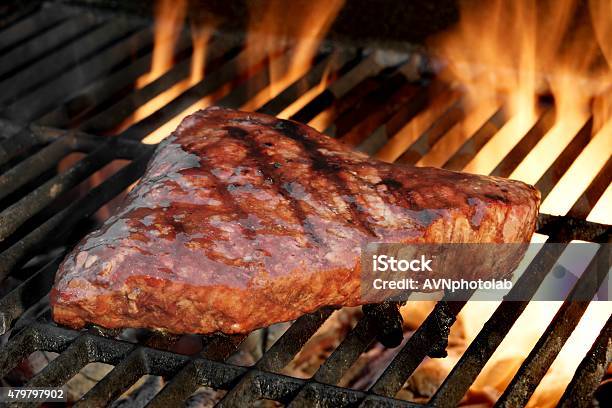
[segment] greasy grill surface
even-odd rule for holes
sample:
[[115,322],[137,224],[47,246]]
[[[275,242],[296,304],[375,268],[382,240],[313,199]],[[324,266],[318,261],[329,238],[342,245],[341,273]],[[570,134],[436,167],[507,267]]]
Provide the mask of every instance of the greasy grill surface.
[[[177,46],[177,64],[166,74],[139,91],[130,87],[138,76],[148,71],[153,39],[149,23],[67,6],[32,4],[0,19],[0,80],[2,84],[0,132],[0,206],[0,281],[0,333],[4,333],[0,354],[0,377],[4,377],[24,358],[38,350],[61,353],[29,382],[29,386],[62,385],[89,362],[105,362],[115,367],[85,395],[79,406],[103,405],[115,399],[144,374],[162,375],[169,383],[150,401],[149,406],[176,406],[202,384],[228,391],[222,405],[240,407],[262,397],[296,407],[318,402],[324,406],[418,406],[392,398],[427,355],[439,355],[448,329],[464,304],[448,298],[439,302],[421,326],[414,332],[376,383],[366,393],[336,386],[341,376],[379,334],[379,325],[388,308],[381,306],[379,313],[366,314],[314,376],[314,381],[293,378],[279,374],[333,311],[327,308],[299,318],[252,368],[239,367],[225,362],[240,343],[242,337],[202,336],[200,354],[191,357],[167,351],[153,332],[135,342],[121,341],[94,328],[80,332],[58,327],[50,321],[47,295],[64,252],[92,226],[82,222],[141,176],[152,150],[138,141],[192,104],[231,83],[230,90],[213,101],[218,105],[238,109],[270,82],[266,69],[248,74],[242,39],[216,34],[211,41],[205,79],[150,116],[134,124],[111,141],[98,136],[111,132],[140,106],[187,76],[188,33]],[[446,91],[439,83],[415,82],[404,75],[411,63],[388,67],[373,52],[324,48],[317,61],[331,61],[332,79],[325,89],[291,117],[306,124],[323,115],[331,120],[325,133],[349,139],[366,153],[375,153],[431,100],[442,94],[452,102],[397,160],[414,164],[466,114],[460,96]],[[527,302],[502,302],[431,400],[435,405],[456,405],[524,309]],[[499,401],[500,406],[524,405],[574,327],[569,323],[581,318],[585,307],[568,302],[561,308]],[[610,226],[585,221],[585,217],[610,183],[609,164],[600,170],[566,216],[539,215],[537,230],[553,242],[569,242],[575,239],[596,242],[610,242]],[[562,399],[561,406],[579,406],[589,402],[605,368],[610,360],[610,320],[581,364]],[[545,198],[587,144],[589,121],[536,184]],[[318,65],[259,110],[275,115],[319,82],[325,70]],[[519,164],[548,126],[543,118],[500,164],[493,174],[508,175]],[[128,164],[86,193],[57,204],[57,197],[65,197],[97,170],[118,159]],[[484,126],[445,162],[447,168],[459,169],[491,137]],[[546,274],[525,274],[514,289],[536,288]],[[61,159],[78,151],[83,159],[57,175],[54,170]],[[548,272],[556,259],[535,257],[533,270]],[[486,122],[498,125],[506,120],[500,110]],[[423,92],[424,84],[437,92]],[[387,98],[397,104],[379,104]]]

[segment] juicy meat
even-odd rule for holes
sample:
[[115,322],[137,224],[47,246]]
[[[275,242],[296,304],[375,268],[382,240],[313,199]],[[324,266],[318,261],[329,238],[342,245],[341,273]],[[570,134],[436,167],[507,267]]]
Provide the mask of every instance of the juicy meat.
[[433,168],[404,167],[373,160],[306,126],[265,115],[210,107],[185,118],[176,131],[161,143],[141,180],[128,196],[122,208],[98,230],[88,235],[65,259],[58,272],[52,295],[53,315],[56,322],[78,328],[89,322],[110,328],[141,327],[161,329],[176,333],[245,332],[278,322],[290,320],[325,305],[356,305],[360,303],[360,248],[366,242],[528,242],[534,230],[540,195],[534,188],[517,181],[454,172]]

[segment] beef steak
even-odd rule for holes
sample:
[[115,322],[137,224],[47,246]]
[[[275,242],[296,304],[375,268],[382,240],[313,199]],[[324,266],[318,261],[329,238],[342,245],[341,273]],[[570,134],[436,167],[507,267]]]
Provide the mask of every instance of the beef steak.
[[78,328],[90,322],[109,328],[146,327],[177,333],[241,333],[278,322],[290,320],[325,305],[360,305],[360,248],[367,242],[445,243],[452,242],[528,242],[534,230],[540,195],[534,188],[521,182],[430,168],[405,167],[373,160],[306,126],[261,114],[242,112],[213,107],[186,117],[177,129],[159,145],[145,173],[117,213],[98,230],[86,236],[61,264],[52,293],[53,318],[59,323]]

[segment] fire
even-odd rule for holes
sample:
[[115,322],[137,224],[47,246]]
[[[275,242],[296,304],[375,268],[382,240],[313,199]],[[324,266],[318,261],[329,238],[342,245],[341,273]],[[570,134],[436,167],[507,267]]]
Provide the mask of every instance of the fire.
[[323,92],[328,82],[329,77],[330,73],[330,65],[327,65],[325,70],[323,73],[321,80],[318,85],[305,92],[295,101],[278,114],[277,117],[284,119],[288,119],[316,97],[318,95]]
[[454,99],[445,93],[442,98],[436,98],[430,103],[429,108],[420,112],[397,132],[387,144],[376,153],[376,158],[388,162],[394,162],[426,129],[432,125],[442,112],[449,108]]
[[[533,125],[540,113],[536,102],[539,94],[550,93],[555,99],[556,123],[510,176],[534,184],[592,115],[601,123],[607,121],[610,115],[610,97],[601,96],[610,88],[611,74],[609,64],[611,51],[609,41],[604,41],[612,26],[609,2],[597,0],[590,1],[591,22],[576,24],[573,19],[580,5],[574,0],[566,0],[559,2],[538,2],[526,0],[507,2],[497,0],[485,6],[476,7],[470,2],[462,2],[461,19],[456,29],[438,37],[430,45],[447,64],[442,77],[465,88],[469,98],[481,107],[485,105],[494,106],[502,100],[511,117],[464,169],[465,171],[488,174]],[[598,112],[591,111],[595,101],[599,107]],[[609,61],[602,64],[602,55]],[[595,124],[594,129],[602,128],[601,124]]]
[[173,56],[173,51],[183,26],[183,21],[186,15],[186,8],[187,4],[186,0],[161,0],[156,3],[155,16],[154,48],[152,56],[151,68],[149,72],[141,76],[137,81],[137,88],[142,88],[159,77],[170,69],[174,65]]
[[[174,65],[174,51],[179,38],[184,27],[187,9],[187,0],[160,0],[156,3],[155,12],[155,22],[154,45],[150,70],[137,79],[136,88],[141,89],[168,72]],[[172,87],[148,101],[136,110],[119,128],[119,132],[150,115],[171,101],[187,89],[203,79],[207,44],[214,32],[214,24],[209,23],[203,26],[192,24],[191,33],[193,47],[192,51],[189,77],[176,83]],[[152,144],[157,143],[166,136],[178,125],[178,120],[183,117],[185,113],[181,113],[151,134],[146,137],[142,142]],[[192,111],[206,105],[204,103],[189,108]]]
[[[343,5],[344,0],[312,1],[296,1],[288,2],[280,0],[274,0],[266,2],[252,3],[249,8],[250,14],[247,42],[248,59],[252,61],[258,61],[267,56],[268,62],[269,85],[259,92],[248,102],[240,108],[247,110],[255,110],[278,94],[308,71],[317,52],[321,41]],[[289,55],[289,60],[275,56],[286,51]],[[302,106],[309,100],[300,98],[295,103]],[[298,111],[295,107],[289,106],[285,111],[290,112]],[[317,91],[312,91],[310,98],[316,96]],[[320,83],[325,84],[326,75]]]
[[[501,99],[505,103],[511,118],[503,129],[491,141],[491,147],[486,147],[468,166],[467,171],[482,171],[490,170],[489,158],[498,156],[500,146],[494,139],[517,139],[530,128],[536,118],[536,45],[534,41],[536,26],[536,14],[533,2],[525,1],[505,2],[501,0],[496,0],[483,5],[468,7],[468,2],[463,3],[461,18],[457,28],[435,39],[430,46],[448,63],[442,77],[464,87],[471,104],[483,109],[487,106],[497,109]],[[486,152],[492,149],[496,153]]]
[[[309,70],[320,43],[343,4],[343,0],[302,2],[286,2],[275,0],[267,2],[249,4],[250,20],[245,48],[240,67],[247,77],[254,74],[253,69],[259,69],[262,61],[266,61],[270,83],[241,107],[245,110],[255,110],[275,96]],[[169,71],[174,65],[174,50],[186,20],[187,1],[159,0],[156,5],[156,22],[151,70],[137,80],[136,86],[139,90]],[[193,49],[189,76],[142,106],[118,128],[119,132],[150,115],[174,99],[189,88],[204,79],[204,73],[207,45],[214,31],[216,21],[212,20],[203,24],[192,24],[191,29]],[[178,114],[145,138],[144,143],[157,143],[177,127],[182,118],[195,111],[209,106],[213,101],[231,90],[229,86],[224,86],[219,92],[199,101]],[[306,92],[280,113],[279,117],[288,118],[324,89],[329,75],[326,70],[319,85]]]
[[[522,363],[558,310],[562,302],[531,302],[502,342],[468,392],[468,399],[485,398],[493,404],[510,382]],[[611,302],[591,302],[580,322],[562,349],[559,355],[529,401],[527,407],[552,407],[556,405],[582,358],[597,336],[609,317]],[[474,308],[469,303],[459,317],[468,331],[468,342],[473,339],[488,316],[492,314],[499,303],[493,302],[478,302],[478,307]]]
[[[206,47],[209,40],[213,33],[213,26],[200,27],[192,26],[192,38],[193,48],[191,60],[190,73],[188,78],[179,82],[165,92],[154,98],[137,110],[137,115],[139,114],[145,117],[162,107],[192,86],[203,80],[204,74],[206,51]],[[177,115],[143,139],[144,143],[154,144],[159,142],[174,130],[185,116],[199,109],[205,108],[209,103],[209,98],[204,98]]]
[[[612,4],[609,0],[592,0],[586,5],[575,0],[549,1],[518,0],[511,2],[496,0],[486,3],[462,1],[460,20],[456,27],[432,40],[430,45],[445,65],[441,76],[456,87],[465,91],[473,112],[486,112],[480,116],[472,114],[472,123],[483,123],[502,104],[510,117],[463,170],[484,174],[490,173],[531,128],[542,113],[537,99],[543,94],[553,95],[556,121],[509,177],[534,184],[590,119],[593,124],[593,133],[589,142],[542,204],[542,212],[565,215],[609,158],[612,151],[612,46]],[[492,405],[501,394],[560,307],[560,302],[531,302],[470,389],[468,396],[488,399]],[[583,317],[528,404],[532,407],[554,406],[572,377],[575,370],[609,317],[612,302],[591,302]],[[469,115],[447,134],[417,165],[442,165],[474,131],[461,132]],[[468,341],[472,340],[498,305],[494,302],[469,302],[458,318],[468,330]],[[612,188],[608,188],[589,216],[589,220],[609,223],[612,212]],[[395,159],[393,153],[382,152],[385,158]],[[537,242],[547,237],[534,237]]]

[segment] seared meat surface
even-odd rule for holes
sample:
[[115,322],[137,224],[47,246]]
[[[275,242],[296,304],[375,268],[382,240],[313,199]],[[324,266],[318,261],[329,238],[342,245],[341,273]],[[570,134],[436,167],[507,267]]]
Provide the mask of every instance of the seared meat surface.
[[61,264],[52,294],[53,317],[59,323],[78,328],[90,322],[111,328],[143,326],[177,333],[246,332],[281,321],[287,321],[326,305],[356,305],[360,303],[360,249],[367,242],[528,242],[534,230],[540,195],[534,188],[517,181],[447,171],[434,168],[403,167],[373,160],[306,126],[266,115],[210,107],[185,118],[176,131],[160,144],[145,173],[116,215],[108,219],[100,229],[86,236]]

